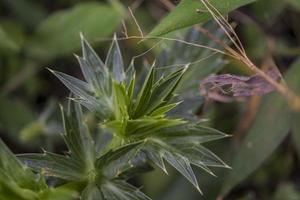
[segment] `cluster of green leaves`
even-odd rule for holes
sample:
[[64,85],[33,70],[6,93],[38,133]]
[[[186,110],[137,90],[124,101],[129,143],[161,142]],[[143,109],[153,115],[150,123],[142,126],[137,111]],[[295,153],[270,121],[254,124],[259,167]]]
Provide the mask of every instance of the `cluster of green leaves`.
[[123,175],[123,173],[131,167],[129,161],[137,153],[133,150],[139,143],[132,143],[113,150],[105,151],[104,147],[100,142],[104,141],[94,141],[91,136],[87,127],[84,123],[84,119],[80,105],[70,101],[67,112],[62,109],[65,133],[63,136],[65,142],[69,150],[68,155],[61,155],[48,152],[44,152],[44,154],[27,154],[19,155],[19,158],[28,166],[38,172],[42,172],[47,176],[59,178],[72,183],[71,188],[81,190],[81,199],[112,199],[116,198],[121,199],[123,198],[132,199],[133,197],[141,199],[149,199],[135,188],[124,181],[115,178]]
[[[60,72],[52,71],[72,92],[71,100],[67,112],[63,111],[63,119],[65,130],[64,139],[69,151],[67,155],[60,155],[47,152],[43,154],[28,154],[20,155],[20,159],[31,168],[48,176],[62,179],[77,186],[83,199],[150,199],[130,184],[124,181],[138,173],[142,165],[154,164],[167,173],[164,161],[171,165],[184,176],[201,192],[191,165],[194,165],[213,175],[210,167],[229,167],[220,159],[201,144],[228,136],[212,128],[207,127],[199,122],[190,122],[180,118],[169,117],[167,113],[176,107],[180,102],[172,101],[176,88],[182,79],[188,66],[182,67],[175,71],[162,73],[158,73],[154,63],[150,68],[142,86],[138,91],[136,84],[136,75],[134,67],[134,60],[125,71],[121,53],[115,36],[105,62],[102,62],[82,35],[82,47],[83,57],[77,56],[84,77],[86,81],[82,81],[76,78]],[[99,122],[99,130],[110,132],[112,139],[107,145],[102,145],[103,141],[94,139],[84,123],[81,105],[91,112],[95,113]]]

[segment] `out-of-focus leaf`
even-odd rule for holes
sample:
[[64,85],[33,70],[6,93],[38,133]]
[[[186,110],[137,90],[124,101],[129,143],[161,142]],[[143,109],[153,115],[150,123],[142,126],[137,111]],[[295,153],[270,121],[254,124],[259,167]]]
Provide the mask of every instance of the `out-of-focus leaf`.
[[[287,1],[277,0],[264,0],[262,1],[258,1],[250,6],[253,10],[254,11],[258,21],[260,21],[270,26],[275,22],[277,17],[281,14],[285,7]],[[270,6],[270,4],[273,4],[277,6],[273,6],[272,9],[268,9]]]
[[[277,148],[288,133],[290,126],[289,111],[285,102],[278,94],[272,94],[266,98],[260,108],[255,121],[253,125],[247,135],[235,157],[232,166],[233,170],[229,175],[226,180],[223,187],[222,192],[224,194],[228,193],[231,189],[246,178],[264,162],[273,152]],[[273,123],[277,121],[279,123]]]
[[[280,144],[289,132],[291,125],[291,113],[284,99],[277,94],[272,94],[266,97],[260,108],[255,121],[242,144],[234,159],[232,166],[233,170],[226,179],[223,186],[222,194],[226,194],[234,187],[241,182],[257,169],[274,151]],[[284,78],[288,82],[290,87],[295,89],[299,88],[299,79],[297,78],[299,74],[299,60],[293,64],[287,73]]]
[[[251,24],[243,24],[243,26],[241,26],[241,33],[245,39],[243,40],[244,46],[247,46],[247,53],[249,56],[250,57],[255,60],[259,59],[263,59],[263,57],[265,54],[267,47],[267,40],[265,34],[263,34],[263,31],[260,26],[256,26],[258,25],[254,23],[249,23]],[[238,67],[241,68],[243,67]],[[240,69],[243,70],[245,69]]]
[[278,200],[283,200],[281,199],[288,200],[296,200],[300,199],[300,193],[292,183],[287,183],[279,186],[275,193],[273,198],[271,199]]
[[79,196],[77,191],[72,190],[63,188],[64,187],[59,187],[57,188],[52,188],[48,190],[47,191],[42,193],[39,198],[41,199],[39,200],[73,200],[75,199]]
[[44,8],[38,4],[39,3],[34,1],[20,0],[16,0],[12,1],[8,0],[4,0],[2,1],[6,6],[18,19],[19,20],[23,22],[23,23],[32,27],[37,25],[41,20],[43,20],[46,15],[46,12]]
[[19,138],[22,142],[26,143],[34,141],[37,138],[41,136],[43,136],[47,133],[47,129],[46,125],[38,121],[34,121],[30,123],[23,128],[22,129],[19,134]]
[[[292,136],[294,144],[298,152],[298,156],[300,157],[300,112],[291,111],[292,129]],[[293,65],[291,69],[291,71],[294,73],[287,80],[287,82],[292,89],[299,95],[300,95],[300,81],[298,77],[299,77],[300,71],[300,59],[298,59]]]
[[[158,25],[150,32],[149,36],[160,36],[170,32],[176,30],[190,26],[207,21],[212,18],[210,14],[206,11],[206,8],[200,0],[182,0],[180,4]],[[227,13],[241,6],[254,2],[256,0],[228,0],[224,1],[214,0],[210,0],[210,3],[218,9],[222,14]],[[205,10],[204,12],[198,14],[197,10]]]
[[300,121],[300,114],[298,113],[293,113],[291,114],[292,122],[292,135],[294,146],[295,146],[297,151],[298,151],[298,157],[300,157],[300,123],[299,125]]
[[11,134],[13,135],[17,135],[20,130],[26,125],[28,124],[34,120],[34,115],[32,111],[25,104],[21,102],[16,100],[8,99],[8,97],[0,95],[0,111],[1,109],[0,116],[0,126]]
[[31,54],[37,55],[43,58],[51,58],[68,54],[80,48],[80,40],[79,33],[82,32],[89,40],[93,41],[98,38],[108,36],[113,33],[121,21],[124,14],[122,10],[106,4],[95,2],[86,2],[77,4],[72,8],[63,11],[59,11],[53,14],[40,24],[36,32],[36,35],[32,45],[29,49]]
[[18,185],[25,188],[34,190],[41,189],[45,186],[39,185],[36,181],[33,172],[31,172],[29,168],[24,168],[23,164],[19,161],[0,139],[0,168],[1,173],[3,173]]
[[291,5],[292,6],[297,9],[300,10],[300,0],[287,0],[287,3],[288,1]]
[[10,37],[0,25],[0,48],[4,50],[6,50],[17,51],[19,48],[18,44],[11,38]]

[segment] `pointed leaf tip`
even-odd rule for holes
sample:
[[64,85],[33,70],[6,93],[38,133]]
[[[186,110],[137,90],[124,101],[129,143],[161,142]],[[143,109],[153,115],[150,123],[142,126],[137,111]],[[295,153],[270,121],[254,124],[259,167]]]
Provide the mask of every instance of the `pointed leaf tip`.
[[79,33],[81,40],[85,40],[83,33],[80,31]]
[[124,66],[123,61],[122,55],[119,47],[116,34],[115,33],[112,43],[108,52],[107,57],[105,63],[106,67],[110,70],[113,75],[113,76],[117,83],[118,83],[122,82],[125,78]]
[[47,70],[54,74],[55,74],[55,71],[47,67],[46,68]]

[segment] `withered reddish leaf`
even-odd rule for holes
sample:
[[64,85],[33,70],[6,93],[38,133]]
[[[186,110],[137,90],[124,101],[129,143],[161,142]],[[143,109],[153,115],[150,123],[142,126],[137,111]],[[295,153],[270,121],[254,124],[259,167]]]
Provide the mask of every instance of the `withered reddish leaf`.
[[[221,75],[213,75],[208,77],[201,82],[200,87],[200,93],[205,96],[216,101],[229,102],[233,100],[233,97],[247,97],[255,95],[263,95],[272,92],[275,88],[265,80],[261,76],[257,74],[248,77],[246,76],[242,76],[227,74],[223,74]],[[278,82],[281,78],[281,73],[275,68],[267,70],[266,74]]]

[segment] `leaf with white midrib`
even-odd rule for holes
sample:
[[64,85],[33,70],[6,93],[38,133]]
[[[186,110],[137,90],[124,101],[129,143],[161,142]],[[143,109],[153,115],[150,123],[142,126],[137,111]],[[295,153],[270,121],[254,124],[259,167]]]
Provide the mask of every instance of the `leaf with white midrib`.
[[147,106],[149,101],[150,101],[151,92],[152,86],[153,88],[155,74],[154,70],[154,66],[152,66],[149,72],[139,93],[135,104],[133,116],[133,119],[137,118],[144,114],[143,112]]
[[44,154],[24,154],[18,155],[19,159],[20,159],[28,166],[38,172],[43,172],[48,175],[51,176],[73,181],[83,180],[84,179],[83,172],[82,168],[83,166],[71,159],[64,156],[57,154],[53,154],[48,153]]
[[171,74],[157,83],[157,84],[153,89],[147,110],[144,112],[149,113],[153,112],[157,107],[158,107],[163,104],[168,102],[170,100],[169,98],[172,93],[175,89],[182,77],[184,73],[185,69],[186,68],[183,68]]
[[117,180],[113,182],[108,182],[104,183],[101,187],[101,191],[102,191],[105,198],[105,199],[116,200],[151,200],[151,199],[136,188],[129,184],[124,181]]
[[99,101],[97,101],[97,99],[93,96],[93,92],[91,87],[87,83],[80,80],[69,75],[59,72],[52,70],[50,70],[58,79],[62,81],[65,86],[70,89],[70,91],[80,98],[85,100],[90,106],[96,109],[101,112],[98,108],[104,105]]
[[86,126],[82,124],[83,116],[82,110],[80,105],[69,100],[68,110],[66,113],[62,108],[62,115],[64,127],[65,131],[64,138],[69,150],[71,151],[71,155],[73,159],[76,159],[83,163],[87,166],[92,167],[95,154],[94,143]]
[[82,49],[83,59],[80,60],[84,62],[82,62],[81,65],[81,69],[86,80],[93,84],[96,88],[101,90],[102,92],[106,92],[108,89],[109,79],[109,75],[107,67],[105,65],[99,57],[92,48],[90,44],[87,41],[81,33],[81,39]]
[[202,192],[199,187],[196,177],[190,165],[190,164],[189,160],[185,157],[179,154],[175,153],[173,154],[167,151],[165,153],[164,151],[163,157],[167,162],[175,168],[192,183],[201,194],[202,194]]
[[114,35],[114,38],[112,44],[110,48],[105,62],[105,66],[110,70],[114,78],[114,79],[117,83],[121,83],[125,78],[124,68],[123,59],[120,50],[117,40],[116,35]]

